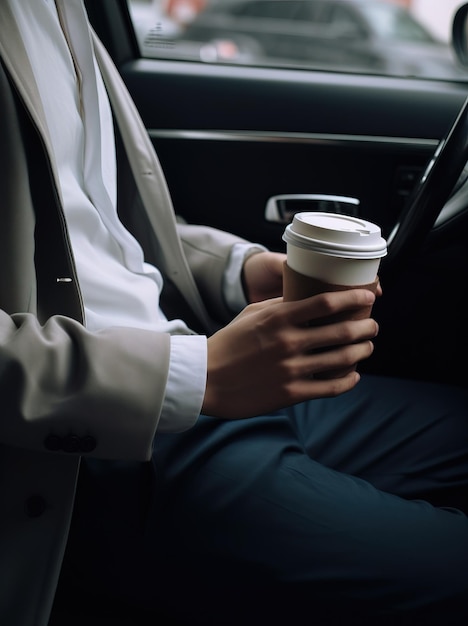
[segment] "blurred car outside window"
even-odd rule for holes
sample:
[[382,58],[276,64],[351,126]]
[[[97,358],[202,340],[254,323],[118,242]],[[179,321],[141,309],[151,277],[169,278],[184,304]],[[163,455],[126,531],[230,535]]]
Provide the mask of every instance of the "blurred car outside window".
[[456,0],[351,0],[127,0],[141,56],[147,58],[186,60],[194,62],[306,69],[443,80],[467,80],[468,71],[460,66],[450,45],[451,23],[457,8],[463,3]]

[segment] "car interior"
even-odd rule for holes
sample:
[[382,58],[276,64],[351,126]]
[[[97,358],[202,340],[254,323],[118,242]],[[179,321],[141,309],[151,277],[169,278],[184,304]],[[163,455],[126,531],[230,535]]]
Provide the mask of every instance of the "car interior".
[[[465,356],[468,345],[468,328],[465,317],[468,298],[468,52],[466,33],[468,4],[454,11],[451,43],[458,67],[466,69],[466,78],[444,80],[414,77],[250,65],[211,64],[193,60],[142,57],[127,0],[88,0],[86,4],[91,22],[113,58],[141,114],[162,165],[177,213],[187,222],[208,224],[234,233],[278,251],[284,251],[283,230],[296,211],[314,210],[350,213],[378,224],[389,243],[389,254],[382,260],[380,275],[383,293],[374,306],[373,314],[380,327],[373,356],[360,366],[363,372],[467,385]],[[106,598],[83,598],[55,607],[49,626],[137,625],[151,623],[133,607],[119,607]],[[158,624],[177,625],[170,615],[162,615]]]

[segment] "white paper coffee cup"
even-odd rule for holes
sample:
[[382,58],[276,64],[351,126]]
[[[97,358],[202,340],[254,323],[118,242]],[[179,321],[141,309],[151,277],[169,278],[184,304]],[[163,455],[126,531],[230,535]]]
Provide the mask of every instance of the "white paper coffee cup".
[[[287,245],[287,257],[283,269],[283,297],[285,301],[299,300],[327,291],[347,290],[356,287],[366,288],[376,293],[378,286],[378,271],[381,259],[387,252],[386,241],[382,238],[380,229],[377,225],[362,219],[345,215],[322,212],[303,212],[295,215],[291,224],[286,227],[283,237]],[[325,319],[311,321],[310,325],[331,323],[345,320],[356,320],[370,317],[372,305],[361,308],[343,312]],[[356,367],[316,372],[314,378],[327,379],[345,376]]]
[[373,223],[360,218],[338,214],[323,212],[302,212],[295,215],[291,224],[286,227],[283,238],[287,245],[287,265],[297,273],[314,278],[328,284],[348,286],[367,285],[376,279],[381,259],[387,254],[386,240],[381,236],[381,228]]

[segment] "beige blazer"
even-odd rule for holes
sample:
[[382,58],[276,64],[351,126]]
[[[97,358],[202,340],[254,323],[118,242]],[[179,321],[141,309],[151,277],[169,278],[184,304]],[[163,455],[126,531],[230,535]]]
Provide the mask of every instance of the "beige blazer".
[[[57,174],[40,99],[28,61],[13,19],[4,3],[0,3],[0,401],[0,624],[15,626],[46,626],[67,539],[81,455],[91,455],[102,458],[146,460],[150,457],[164,395],[169,362],[170,336],[137,329],[112,329],[92,334],[83,327],[83,307],[57,181]],[[168,307],[176,311],[181,300],[196,326],[208,333],[230,318],[221,296],[221,283],[230,248],[241,239],[216,230],[176,223],[166,183],[144,127],[116,70],[96,38],[96,51],[110,97],[123,147],[119,152],[123,184],[119,192],[119,212],[130,230],[141,240],[148,261],[157,264],[173,289],[169,291]],[[171,299],[173,293],[184,296]],[[158,425],[170,430],[171,425]]]

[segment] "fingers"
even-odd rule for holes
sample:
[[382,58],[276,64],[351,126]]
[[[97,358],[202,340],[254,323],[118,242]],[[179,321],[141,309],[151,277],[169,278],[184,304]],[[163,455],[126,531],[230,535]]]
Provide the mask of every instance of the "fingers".
[[349,344],[353,344],[367,340],[371,340],[377,336],[379,329],[377,322],[371,318],[352,321],[343,321],[339,323],[301,329],[298,331],[304,352],[314,351],[335,346],[340,346]]
[[356,371],[352,371],[342,377],[329,379],[305,379],[297,380],[291,387],[291,397],[293,397],[295,402],[301,402],[316,398],[335,397],[353,389],[358,383],[360,379],[360,375]]
[[334,397],[351,390],[360,381],[360,376],[356,371],[356,365],[371,355],[374,349],[371,341],[366,341],[355,345],[345,346],[322,352],[303,356],[301,360],[297,360],[294,368],[289,373],[290,377],[287,387],[287,392],[291,403],[301,402],[316,398],[327,397]]
[[[252,332],[259,347],[265,349],[269,345],[272,358],[310,352],[337,346],[356,343],[374,338],[378,333],[378,326],[374,319],[367,316],[362,319],[352,319],[351,313],[346,320],[346,313],[355,309],[360,310],[374,301],[374,295],[369,291],[360,289],[350,291],[321,294],[301,301],[284,303],[281,297],[247,307],[240,316],[248,325],[248,329]],[[335,319],[340,312],[345,319]],[[316,325],[312,325],[315,320],[321,321]]]
[[335,348],[301,355],[297,360],[295,365],[296,369],[295,376],[297,379],[304,378],[302,379],[312,380],[318,375],[329,372],[334,372],[338,370],[345,372],[354,369],[359,362],[370,357],[374,350],[374,346],[371,340],[365,340],[358,343],[339,346]]
[[[305,387],[310,398],[322,394],[333,395],[343,389],[342,385],[329,387],[315,384],[321,379],[341,379],[355,370],[358,363],[370,357],[374,349],[372,341],[378,333],[378,324],[371,318],[341,320],[336,322],[333,318],[338,311],[343,312],[343,307],[361,307],[362,303],[372,301],[373,293],[362,291],[346,298],[336,297],[314,298],[315,311],[318,317],[326,318],[330,316],[331,321],[326,324],[297,326],[289,335],[290,358],[288,362],[292,369],[289,374],[293,389]],[[347,378],[343,383],[347,390],[349,385],[355,385],[354,378]],[[326,311],[328,315],[322,315]]]
[[[207,383],[203,405],[204,414],[230,419],[250,417],[310,399],[341,394],[353,388],[359,380],[359,375],[354,371],[357,364],[371,355],[373,350],[372,340],[378,332],[378,326],[372,318],[354,319],[346,312],[371,306],[375,299],[372,293],[364,289],[354,289],[341,292],[325,293],[298,302],[285,302],[278,298],[250,305],[228,325],[208,339]],[[317,320],[317,325],[310,324],[311,320]]]
[[350,289],[342,291],[322,293],[299,301],[284,303],[289,308],[288,312],[291,322],[300,325],[308,324],[312,321],[334,316],[341,313],[372,306],[375,301],[375,296],[371,291],[364,289]]

